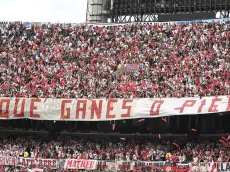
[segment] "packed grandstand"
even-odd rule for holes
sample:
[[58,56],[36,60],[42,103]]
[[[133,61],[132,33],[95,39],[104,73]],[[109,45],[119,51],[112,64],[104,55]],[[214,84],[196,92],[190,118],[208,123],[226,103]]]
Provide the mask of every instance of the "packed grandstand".
[[230,35],[229,30],[230,21],[220,22],[216,21],[211,23],[203,22],[157,25],[149,24],[132,24],[126,25],[104,26],[63,24],[43,24],[42,26],[34,25],[12,24],[8,23],[1,26],[1,52],[0,57],[1,61],[0,68],[1,73],[0,77],[0,97],[18,97],[69,98],[143,98],[184,97],[225,95],[229,95],[230,91],[229,86],[229,66],[230,62],[229,53],[229,39]]
[[[159,115],[164,123],[169,122],[164,117],[170,115],[206,113],[230,112],[230,57],[229,53],[230,45],[230,20],[217,20],[213,21],[152,23],[113,25],[61,24],[54,24],[50,23],[38,25],[27,23],[0,23],[0,113],[1,119],[16,119],[25,118],[45,120],[62,120],[66,121],[75,119],[86,120],[118,120],[137,118],[143,118],[137,122],[142,123],[150,112],[150,118]],[[53,171],[57,172],[78,171],[160,171],[230,171],[230,141],[229,128],[224,133],[217,138],[194,139],[190,140],[182,136],[167,138],[160,134],[155,138],[144,138],[94,135],[94,136],[59,137],[52,139],[28,136],[5,136],[0,142],[0,171]],[[61,106],[61,117],[54,117]],[[111,129],[115,130],[116,125],[111,122]],[[117,102],[118,109],[111,106]],[[197,129],[193,127],[192,132],[196,133]],[[66,107],[72,103],[74,107]],[[112,115],[114,108],[117,112]],[[134,105],[137,109],[131,110]],[[75,107],[77,112],[72,112]],[[90,101],[91,106],[87,107]],[[45,108],[48,103],[49,108]],[[18,109],[22,110],[18,114]]]

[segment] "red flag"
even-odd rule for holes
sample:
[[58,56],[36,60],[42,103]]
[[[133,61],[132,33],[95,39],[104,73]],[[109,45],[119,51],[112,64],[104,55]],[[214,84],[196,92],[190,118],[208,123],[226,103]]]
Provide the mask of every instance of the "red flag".
[[162,117],[162,119],[166,124],[167,122],[167,120],[166,119]]
[[138,122],[142,122],[146,120],[145,119],[142,119],[138,120]]
[[136,86],[135,82],[132,82],[130,85],[130,89],[133,89],[131,90],[136,91],[137,89],[136,90]]
[[227,143],[228,141],[228,139],[223,136],[222,135],[222,139],[226,141]]
[[215,172],[216,170],[216,166],[212,158],[211,167],[211,171],[209,172]]
[[224,140],[218,140],[226,146],[226,147],[230,147],[230,145],[223,141]]
[[198,130],[194,129],[190,129],[195,132]]
[[119,85],[120,89],[124,95],[126,92],[126,86],[124,86],[120,85],[120,87]]
[[176,147],[180,147],[179,146],[177,143],[173,142],[173,146],[174,144]]
[[39,153],[37,150],[35,153],[35,160],[37,161]]

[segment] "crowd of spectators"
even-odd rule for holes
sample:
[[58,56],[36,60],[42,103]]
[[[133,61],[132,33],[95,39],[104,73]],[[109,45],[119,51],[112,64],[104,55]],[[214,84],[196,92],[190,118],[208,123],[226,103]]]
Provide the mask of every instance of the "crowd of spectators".
[[229,53],[230,21],[208,23],[202,22],[194,23],[186,23],[158,25],[148,24],[134,24],[111,26],[96,26],[84,24],[45,24],[41,26],[36,25],[8,24],[2,25],[0,29],[0,97],[15,97],[76,98],[135,98],[152,97],[186,97],[220,95],[230,95],[230,58]]
[[[173,140],[165,140],[157,139],[153,140],[139,139],[123,139],[103,137],[80,137],[72,138],[68,137],[55,140],[46,141],[37,139],[30,137],[21,137],[13,138],[7,137],[0,141],[0,155],[18,157],[24,157],[26,151],[29,154],[25,157],[48,159],[86,159],[115,161],[158,161],[183,162],[210,162],[213,158],[215,161],[226,162],[230,162],[230,146],[228,147],[217,140],[188,141],[182,138],[177,138]],[[165,156],[168,152],[172,155],[169,157]]]

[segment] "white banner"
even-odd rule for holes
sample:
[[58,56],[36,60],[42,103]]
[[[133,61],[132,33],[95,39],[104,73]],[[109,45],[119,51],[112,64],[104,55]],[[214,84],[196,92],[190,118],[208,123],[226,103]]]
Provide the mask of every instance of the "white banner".
[[162,171],[165,164],[165,161],[136,161],[132,163],[131,170],[134,170],[135,171],[139,169],[143,170],[145,170],[141,168],[145,167],[150,167],[154,166],[155,167],[159,167],[156,169],[161,169]]
[[190,165],[190,171],[193,172],[202,172],[207,171],[206,164],[205,162],[202,162],[198,163],[190,163],[191,167]]
[[113,161],[108,161],[98,160],[97,165],[97,169],[100,170],[105,171],[116,172],[117,167],[115,162],[114,161],[112,162]]
[[127,161],[116,161],[116,168],[119,172],[119,170],[124,170],[128,171],[133,170],[133,169],[135,162]]
[[33,158],[18,158],[17,163],[18,166],[32,167],[45,168],[55,169],[58,168],[58,160],[56,159],[37,159],[37,160]]
[[[22,166],[28,168],[32,171],[39,172],[46,168],[49,169],[58,169],[56,168],[64,169],[87,170],[98,170],[109,171],[113,172],[122,170],[127,172],[131,170],[138,172],[141,170],[158,169],[164,171],[169,171],[188,172],[186,171],[196,172],[211,171],[213,167],[211,163],[206,163],[202,162],[200,163],[173,163],[162,161],[103,161],[97,160],[75,159],[44,159],[24,158],[22,157],[18,158],[14,157],[0,156],[0,166]],[[215,170],[221,172],[230,172],[230,162],[215,162]]]
[[153,99],[149,98],[139,99],[73,99],[54,99],[50,98],[46,99],[16,98],[0,98],[0,119],[15,119],[26,118],[38,120],[54,120],[77,121],[95,121],[118,120],[126,119],[145,118],[152,118],[168,116],[179,115],[204,114],[209,113],[214,113],[230,111],[230,96],[216,96],[216,97],[190,98],[171,98]]
[[[230,162],[222,162],[224,163],[218,162],[220,163],[216,162],[215,165],[216,169],[215,170],[219,172],[230,172]],[[208,171],[212,171],[212,167],[211,163],[208,163],[207,165],[207,169]]]
[[65,162],[64,168],[67,169],[80,169],[78,170],[82,169],[93,170],[97,169],[98,163],[98,161],[97,160],[93,160],[77,159],[66,159]]

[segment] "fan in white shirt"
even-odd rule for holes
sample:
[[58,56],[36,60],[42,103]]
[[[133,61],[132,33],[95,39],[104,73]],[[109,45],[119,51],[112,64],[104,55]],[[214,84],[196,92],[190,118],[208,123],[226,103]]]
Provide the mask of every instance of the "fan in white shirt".
[[30,157],[33,158],[34,158],[34,152],[32,150],[30,153]]

